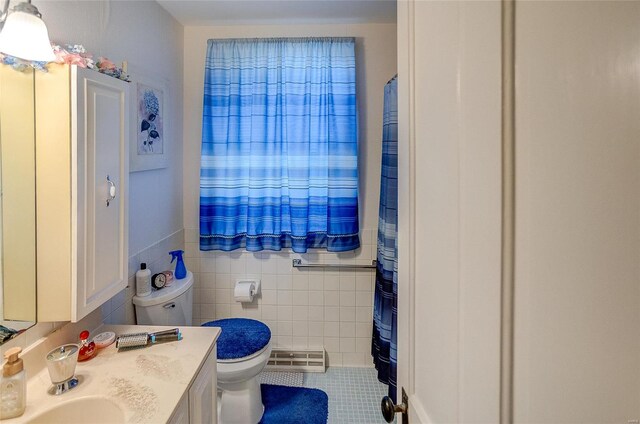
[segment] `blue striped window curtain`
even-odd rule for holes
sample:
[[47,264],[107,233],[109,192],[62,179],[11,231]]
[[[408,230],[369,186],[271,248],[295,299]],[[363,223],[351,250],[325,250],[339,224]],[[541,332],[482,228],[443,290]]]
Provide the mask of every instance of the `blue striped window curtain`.
[[359,248],[356,89],[354,38],[278,38],[274,39],[209,39],[205,71],[200,190],[200,249],[229,251],[241,248],[251,251],[291,249],[302,254],[310,248],[322,248],[337,252]]

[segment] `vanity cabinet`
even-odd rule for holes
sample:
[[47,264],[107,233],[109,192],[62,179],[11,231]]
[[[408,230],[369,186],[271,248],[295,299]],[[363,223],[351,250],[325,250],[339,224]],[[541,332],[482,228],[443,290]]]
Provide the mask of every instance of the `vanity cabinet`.
[[212,351],[203,362],[202,367],[193,381],[187,393],[183,397],[176,408],[168,424],[217,424],[217,400],[216,345]]
[[37,267],[38,271],[37,306],[38,321],[78,321],[100,306],[127,286],[128,272],[128,182],[129,84],[95,71],[67,65],[51,65],[48,73],[36,72],[36,139]]
[[217,423],[217,377],[216,370],[217,360],[216,347],[214,346],[213,350],[205,360],[199,372],[189,390],[189,400],[190,424],[213,423]]
[[189,424],[189,399],[188,394],[185,394],[180,401],[173,414],[167,423],[168,424]]

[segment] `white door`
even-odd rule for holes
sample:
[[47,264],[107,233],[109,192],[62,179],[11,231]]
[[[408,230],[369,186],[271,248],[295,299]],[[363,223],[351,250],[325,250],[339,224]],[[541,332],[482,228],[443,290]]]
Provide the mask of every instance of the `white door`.
[[399,57],[399,250],[399,383],[408,393],[410,423],[471,422],[608,422],[637,423],[640,417],[640,198],[640,2],[544,2],[518,1],[515,5],[515,185],[514,314],[514,338],[501,348],[501,184],[514,175],[507,170],[501,175],[501,121],[501,4],[497,2],[398,2]]
[[640,418],[640,1],[587,1],[553,2],[517,1],[516,6],[516,223],[514,397],[514,420],[520,423],[637,423]]
[[499,422],[500,371],[501,187],[501,2],[462,2],[400,1],[398,5],[399,113],[399,298],[398,394],[404,388],[409,397],[409,419],[411,423]]

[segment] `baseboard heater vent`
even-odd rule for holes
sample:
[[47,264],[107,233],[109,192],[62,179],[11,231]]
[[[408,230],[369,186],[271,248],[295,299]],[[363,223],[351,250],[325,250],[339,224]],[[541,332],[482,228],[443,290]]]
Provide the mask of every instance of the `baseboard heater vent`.
[[325,372],[326,368],[326,354],[324,349],[317,350],[305,349],[294,350],[290,349],[274,348],[271,353],[271,355],[266,367],[267,371],[287,371],[310,372]]

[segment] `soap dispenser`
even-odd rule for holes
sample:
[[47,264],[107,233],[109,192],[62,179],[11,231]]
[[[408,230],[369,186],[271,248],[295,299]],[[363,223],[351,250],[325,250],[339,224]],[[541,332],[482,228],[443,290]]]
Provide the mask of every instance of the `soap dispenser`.
[[18,357],[22,350],[19,346],[6,350],[4,356],[7,361],[3,367],[2,379],[0,381],[0,419],[7,419],[19,416],[24,413],[26,406],[26,378],[22,359]]

